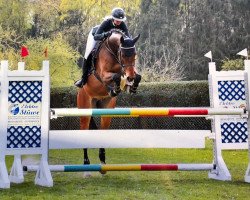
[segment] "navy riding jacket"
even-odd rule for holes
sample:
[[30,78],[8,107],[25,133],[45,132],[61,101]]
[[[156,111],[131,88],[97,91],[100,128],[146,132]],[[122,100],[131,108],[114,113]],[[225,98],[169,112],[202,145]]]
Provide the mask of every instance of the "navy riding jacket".
[[128,29],[125,23],[124,24],[123,20],[119,26],[115,25],[114,24],[112,18],[107,18],[109,19],[104,20],[98,28],[94,34],[94,40],[100,40],[104,39],[105,35],[103,34],[113,29],[118,29],[122,30],[125,34],[125,35],[129,37],[129,34]]

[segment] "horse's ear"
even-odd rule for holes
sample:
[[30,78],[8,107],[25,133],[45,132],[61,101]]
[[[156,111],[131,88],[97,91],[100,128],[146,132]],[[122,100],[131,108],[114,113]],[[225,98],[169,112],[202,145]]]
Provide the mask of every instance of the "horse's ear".
[[124,38],[123,35],[120,39],[121,44],[125,43],[124,42]]
[[137,35],[139,36],[136,36],[133,40],[134,45],[140,37],[140,34]]

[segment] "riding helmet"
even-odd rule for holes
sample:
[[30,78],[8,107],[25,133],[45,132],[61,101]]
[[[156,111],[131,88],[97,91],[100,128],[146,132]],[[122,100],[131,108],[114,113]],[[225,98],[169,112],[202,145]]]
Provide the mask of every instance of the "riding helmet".
[[112,11],[112,17],[114,20],[121,21],[125,21],[126,19],[124,10],[121,8],[114,8]]

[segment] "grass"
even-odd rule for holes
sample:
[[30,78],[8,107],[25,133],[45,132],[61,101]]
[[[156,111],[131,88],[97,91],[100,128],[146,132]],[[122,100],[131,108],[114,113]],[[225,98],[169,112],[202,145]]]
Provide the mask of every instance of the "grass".
[[[92,173],[92,177],[88,178],[83,178],[83,172],[71,172],[65,173],[53,172],[54,187],[50,188],[42,187],[34,185],[35,173],[28,173],[25,177],[25,182],[21,184],[11,184],[11,189],[0,190],[0,200],[11,199],[17,200],[36,199],[44,199],[48,200],[65,199],[99,199],[106,200],[115,199],[122,200],[145,199],[149,200],[172,199],[178,200],[179,199],[237,199],[242,200],[250,198],[250,184],[244,182],[244,177],[248,162],[248,154],[246,150],[236,150],[230,151],[223,151],[223,156],[231,174],[233,180],[227,182],[208,179],[208,172],[204,171],[188,172],[181,171],[175,172],[168,171],[156,172],[108,172],[104,177],[97,172]],[[205,149],[110,149],[106,149],[107,163],[203,163],[211,163],[212,159],[212,148],[209,142]],[[50,152],[50,164],[78,164],[82,163],[82,150],[54,150]],[[98,149],[89,150],[90,158],[92,163],[98,163]],[[8,166],[11,166],[12,157],[7,157]]]

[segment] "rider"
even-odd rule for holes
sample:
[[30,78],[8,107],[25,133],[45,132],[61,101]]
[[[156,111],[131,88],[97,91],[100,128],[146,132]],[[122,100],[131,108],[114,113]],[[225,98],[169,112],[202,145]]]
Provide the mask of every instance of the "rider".
[[87,61],[88,57],[95,46],[96,42],[96,41],[100,41],[105,39],[111,35],[112,34],[110,30],[114,29],[118,29],[122,30],[125,34],[125,35],[129,37],[129,34],[128,29],[124,21],[126,20],[125,13],[123,9],[121,8],[114,8],[110,17],[106,17],[102,23],[97,27],[92,28],[88,36],[85,54],[84,56],[84,60],[82,68],[82,78],[79,80],[75,82],[75,86],[79,87],[83,87],[87,81],[88,71],[88,65]]

